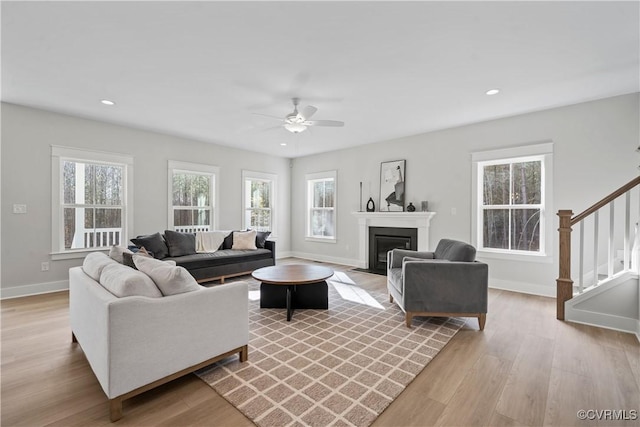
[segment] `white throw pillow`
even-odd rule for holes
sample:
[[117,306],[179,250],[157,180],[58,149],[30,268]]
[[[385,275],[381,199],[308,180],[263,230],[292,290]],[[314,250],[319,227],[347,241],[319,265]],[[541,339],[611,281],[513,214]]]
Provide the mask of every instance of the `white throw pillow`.
[[82,268],[84,272],[94,280],[99,282],[101,273],[105,266],[112,264],[117,264],[117,262],[112,259],[107,255],[101,252],[90,252],[85,258],[83,262]]
[[232,249],[237,250],[243,249],[252,250],[256,250],[257,248],[255,243],[256,239],[256,230],[244,232],[233,232],[233,242]]
[[163,295],[150,277],[143,273],[121,264],[113,263],[103,268],[100,278],[100,284],[106,289],[114,295],[118,297],[137,296],[141,296],[155,298],[161,298]]
[[153,280],[164,296],[200,290],[200,286],[187,270],[182,267],[173,266],[163,261],[134,254],[133,259],[137,269],[146,274]]
[[127,253],[132,254],[133,252],[127,248],[126,247],[113,245],[110,249],[109,253],[109,257],[114,260],[121,264],[123,264],[123,253]]

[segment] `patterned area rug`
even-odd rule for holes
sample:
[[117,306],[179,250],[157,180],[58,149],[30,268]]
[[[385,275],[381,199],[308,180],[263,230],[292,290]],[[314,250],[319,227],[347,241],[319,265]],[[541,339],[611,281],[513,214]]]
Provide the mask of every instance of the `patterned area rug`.
[[250,284],[250,336],[248,362],[240,363],[236,355],[201,370],[196,374],[258,426],[369,426],[460,329],[465,321],[454,318],[416,318],[411,329],[405,327],[403,314],[397,306],[388,302],[388,295],[380,293],[369,293],[359,288],[343,273],[337,273],[329,283],[329,310],[296,310],[291,321],[287,323],[285,309],[259,309],[259,284]]

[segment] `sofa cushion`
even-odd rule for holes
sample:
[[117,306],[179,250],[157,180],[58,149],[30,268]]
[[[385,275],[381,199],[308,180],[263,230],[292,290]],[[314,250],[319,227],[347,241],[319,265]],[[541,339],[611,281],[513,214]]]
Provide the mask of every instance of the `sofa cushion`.
[[233,241],[232,250],[256,250],[256,230],[243,232],[235,231],[233,233]]
[[176,261],[177,265],[184,267],[190,270],[201,268],[205,268],[223,265],[241,263],[247,261],[266,259],[270,259],[273,255],[271,251],[266,249],[246,250],[237,250],[227,249],[218,251],[211,253],[201,253],[168,259]]
[[434,253],[435,259],[445,259],[451,261],[473,262],[475,260],[476,250],[472,245],[459,241],[447,239],[441,239],[438,244]]
[[140,296],[155,298],[159,298],[163,295],[151,278],[142,272],[134,270],[127,266],[115,263],[105,266],[101,273],[99,282],[103,287],[117,297]]
[[401,294],[403,293],[402,287],[403,285],[402,272],[402,268],[393,268],[388,271],[388,280],[395,290]]
[[163,238],[159,232],[150,235],[146,235],[140,236],[130,240],[139,248],[144,247],[153,254],[154,258],[161,259],[165,258],[169,255],[169,251],[167,246]]
[[82,268],[84,272],[94,280],[99,281],[102,271],[107,265],[114,264],[119,264],[114,260],[107,255],[101,252],[90,252],[85,258],[83,262]]
[[269,231],[257,231],[256,236],[256,247],[259,248],[265,248],[265,243],[268,237],[270,236],[271,232]]
[[192,254],[196,253],[196,245],[195,234],[191,233],[187,233],[177,232],[169,230],[165,230],[164,235],[170,257],[175,257]]
[[124,262],[123,258],[123,254],[126,253],[130,254],[134,253],[127,248],[126,247],[113,245],[110,249],[109,253],[109,257],[117,262],[122,264]]
[[164,296],[168,296],[188,292],[200,290],[200,286],[185,268],[177,266],[172,266],[165,262],[150,258],[138,255],[133,255],[133,261],[138,269],[149,276],[153,280]]

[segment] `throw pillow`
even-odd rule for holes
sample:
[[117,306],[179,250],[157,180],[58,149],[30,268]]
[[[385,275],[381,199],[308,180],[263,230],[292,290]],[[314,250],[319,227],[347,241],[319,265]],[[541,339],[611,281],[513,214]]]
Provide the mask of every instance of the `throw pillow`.
[[242,232],[233,231],[233,242],[232,249],[237,250],[256,250],[256,230],[252,231]]
[[84,272],[94,280],[99,281],[102,271],[107,265],[112,264],[116,264],[118,263],[105,254],[101,252],[90,252],[85,258],[83,262],[82,268]]
[[265,243],[268,237],[270,236],[271,232],[269,231],[258,231],[256,235],[256,247],[259,248],[265,248]]
[[140,248],[145,247],[147,251],[152,252],[155,258],[159,259],[163,259],[169,255],[169,251],[165,242],[165,241],[158,231],[157,233],[150,235],[138,236],[130,241]]
[[189,233],[176,232],[171,230],[165,230],[164,234],[165,240],[167,244],[170,257],[177,257],[185,255],[196,254],[196,245],[195,234]]
[[124,262],[123,259],[123,254],[126,253],[132,254],[132,251],[124,247],[120,246],[113,245],[110,249],[109,253],[109,257],[121,264]]
[[[125,265],[136,270],[138,270],[137,269],[134,262],[133,261],[133,257],[134,253],[124,253],[123,256],[123,265]],[[142,256],[146,256],[150,258],[154,258],[153,257],[145,251],[143,246],[136,254]],[[176,262],[173,260],[164,260],[162,261],[170,265],[175,266]]]
[[201,287],[184,267],[172,266],[167,263],[158,260],[137,255],[133,255],[133,260],[138,270],[146,274],[153,280],[164,296],[174,295],[176,294],[200,290]]
[[151,278],[142,272],[134,270],[124,265],[115,263],[105,267],[102,272],[100,278],[100,284],[107,290],[117,297],[140,296],[155,298],[161,298],[162,294]]
[[222,245],[221,249],[232,249],[233,245],[233,235],[235,231],[230,231],[228,235],[225,238]]

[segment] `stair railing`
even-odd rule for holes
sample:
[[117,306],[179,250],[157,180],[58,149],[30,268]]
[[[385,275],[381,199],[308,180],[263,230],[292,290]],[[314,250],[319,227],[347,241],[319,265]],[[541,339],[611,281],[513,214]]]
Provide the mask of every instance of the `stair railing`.
[[640,175],[610,194],[581,213],[575,216],[571,210],[559,210],[557,214],[559,218],[559,276],[557,280],[557,319],[565,320],[565,302],[574,297],[574,283],[571,277],[571,255],[572,243],[571,232],[574,225],[579,224],[579,231],[580,235],[578,292],[582,293],[583,289],[584,271],[584,220],[593,215],[594,221],[593,275],[594,285],[598,285],[598,261],[599,213],[605,206],[609,206],[608,254],[607,263],[607,277],[613,276],[614,270],[615,247],[614,246],[615,215],[614,201],[624,195],[626,199],[625,204],[623,270],[631,270],[631,260],[632,240],[630,207],[631,203],[631,190],[640,184]]

